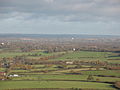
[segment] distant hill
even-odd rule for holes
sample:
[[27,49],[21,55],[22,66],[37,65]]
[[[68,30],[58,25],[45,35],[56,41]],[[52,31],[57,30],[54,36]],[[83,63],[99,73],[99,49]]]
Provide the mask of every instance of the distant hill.
[[32,38],[109,38],[118,37],[116,38],[120,37],[120,36],[112,35],[91,35],[77,34],[0,34],[0,38],[21,38],[25,37]]

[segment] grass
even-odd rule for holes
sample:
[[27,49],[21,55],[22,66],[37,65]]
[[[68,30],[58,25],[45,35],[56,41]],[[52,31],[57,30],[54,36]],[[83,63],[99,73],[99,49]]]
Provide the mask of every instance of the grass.
[[93,76],[94,78],[94,80],[99,79],[99,81],[103,81],[112,82],[120,81],[120,78],[110,77],[99,77]]
[[57,58],[59,60],[107,60],[107,58],[106,58],[109,54],[113,54],[110,52],[95,52],[85,51],[82,51],[78,52],[72,52],[64,55],[64,56]]
[[78,52],[70,52],[66,54],[61,57],[56,58],[55,60],[66,60],[64,61],[71,60],[82,60],[80,61],[84,60],[88,60],[86,61],[92,60],[93,61],[98,60],[107,61],[111,63],[120,63],[120,60],[116,60],[116,59],[120,59],[120,56],[117,55],[116,57],[116,53],[110,52],[98,52],[84,51],[80,51]]
[[[55,59],[51,59],[54,60],[99,60],[108,61],[112,63],[120,63],[120,61],[119,60],[115,61],[117,60],[107,60],[110,59],[120,59],[120,56],[114,57],[113,56],[117,53],[107,52],[96,52],[84,51],[80,51],[78,52],[71,52],[67,53],[64,55]],[[41,56],[27,56],[28,59],[41,59],[39,58],[47,56],[58,55],[66,52],[60,52],[48,53],[44,53],[41,51],[33,51],[31,52],[9,52],[11,53],[7,52],[4,52],[0,53],[0,58],[7,57],[12,57],[24,55],[33,54],[37,54]],[[113,57],[110,57],[111,56]]]
[[[58,68],[54,68],[58,65],[32,65],[33,69],[29,70],[31,71],[25,70],[12,70],[10,71],[16,74],[18,73],[24,75],[21,77],[16,77],[11,79],[16,80],[24,80],[22,81],[0,81],[0,88],[1,90],[11,88],[62,88],[85,88],[102,89],[108,89],[106,90],[115,89],[109,85],[111,85],[112,84],[89,82],[73,81],[46,81],[48,80],[52,79],[57,80],[57,79],[62,80],[82,80],[86,81],[88,75],[93,75],[95,82],[97,78],[99,81],[103,81],[112,82],[120,81],[120,78],[116,78],[119,77],[120,77],[120,70],[105,70],[97,71],[96,68],[92,68],[93,70],[94,71],[89,71],[89,67],[92,67],[90,66],[83,65],[81,66],[86,68],[69,69],[65,70],[63,70]],[[79,52],[70,52],[62,56],[55,59],[49,59],[52,60],[99,60],[108,61],[112,63],[116,63],[112,60],[107,60],[110,59],[116,59],[120,58],[120,57],[111,57],[109,56],[114,56],[114,53],[110,52],[93,52],[85,51],[81,51]],[[23,54],[26,55],[34,53],[41,54],[41,56],[27,56],[27,58],[33,58],[37,59],[41,57],[46,56],[57,55],[62,53],[64,52],[50,53],[45,53],[36,51],[33,52],[24,53],[20,52],[16,53],[17,52],[5,53],[0,53],[0,58],[3,57],[11,57],[23,55]],[[82,74],[83,75],[73,75],[67,74],[67,75],[64,73],[70,73],[71,71],[78,72]],[[114,76],[118,76],[116,77],[99,77],[94,75],[99,75]],[[45,71],[54,70],[58,70],[56,71],[51,71],[46,73],[42,72],[38,72],[34,73],[34,71],[43,71],[41,70]],[[67,65],[66,68],[72,68],[76,66],[77,65]],[[39,81],[24,81],[26,80],[41,80]],[[0,68],[0,71],[4,71],[4,68]],[[43,73],[45,75],[40,75]],[[52,75],[54,74],[59,74],[57,75]],[[41,81],[43,80],[47,80],[45,81]],[[118,60],[117,62],[119,62]]]
[[117,63],[118,64],[119,63],[120,65],[120,60],[108,60],[109,63]]
[[[88,71],[92,72],[93,71],[96,71],[96,68],[89,68],[85,67],[87,68],[82,68],[74,69],[70,69],[62,70],[62,69],[58,71],[53,71],[56,73],[61,73],[59,74],[68,73],[72,71],[80,73]],[[103,70],[105,69],[101,68],[99,69]],[[89,70],[93,70],[91,71]]]
[[14,73],[18,73],[23,72],[21,73],[27,72],[31,72],[27,70],[12,70],[10,71]]
[[24,55],[28,55],[29,53],[17,52],[9,52],[11,53],[7,52],[5,53],[0,53],[0,58],[7,57],[5,58],[18,56]]
[[[36,75],[26,75],[22,77],[14,77],[10,79],[15,80],[40,80],[38,79],[43,80],[82,80],[86,81],[88,76],[89,75],[68,75],[70,74],[66,75],[54,75],[48,74],[50,75],[45,74],[41,75],[43,74],[40,75],[40,74]],[[120,81],[120,78],[112,77],[103,77],[93,76],[95,82],[98,78],[100,82],[101,81],[104,82],[104,81],[109,82],[113,82]]]
[[32,67],[37,68],[44,68],[46,66],[44,65],[32,65]]
[[0,68],[0,72],[5,71],[5,68]]
[[[65,53],[66,52],[59,52],[47,53],[40,52],[36,52],[36,55],[37,54],[41,56],[29,56],[26,58],[31,59],[40,59],[41,57],[50,56],[57,55]],[[34,54],[35,54],[35,53],[34,53]]]
[[22,88],[85,88],[83,89],[87,88],[91,89],[89,88],[96,89],[101,89],[114,90],[113,86],[112,88],[111,85],[111,84],[100,83],[90,82],[83,82],[71,81],[73,82],[65,81],[0,81],[0,88],[1,90],[6,89],[11,89],[15,88],[13,89]]
[[48,74],[50,75],[45,74],[47,75],[43,74],[39,75],[41,74],[37,75],[28,75],[25,77],[16,77],[12,79],[15,80],[22,80],[26,79],[33,80],[38,80],[38,78],[43,79],[41,80],[53,79],[66,80],[87,80],[88,75],[52,75]]
[[33,52],[1,52],[0,54],[0,58],[7,57],[5,58],[18,56],[24,55],[35,54],[41,55],[39,56],[27,56],[27,58],[34,59],[39,59],[41,57],[48,56],[61,54],[66,52],[60,52],[50,53],[46,53],[35,51],[31,51]]
[[89,75],[102,75],[111,76],[115,76],[120,77],[120,70],[104,70],[102,71],[81,71],[82,74]]
[[33,69],[30,71],[36,71],[47,70],[45,71],[50,70],[57,70],[57,68],[44,68],[42,69]]

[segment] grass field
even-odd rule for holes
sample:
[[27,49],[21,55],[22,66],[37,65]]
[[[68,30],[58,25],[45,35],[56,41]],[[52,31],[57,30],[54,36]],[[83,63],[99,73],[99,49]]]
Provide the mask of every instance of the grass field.
[[78,52],[72,52],[65,55],[57,59],[60,60],[70,60],[68,59],[75,60],[107,60],[106,57],[110,54],[112,53],[110,52],[95,52],[85,51],[82,51]]
[[[88,75],[64,75],[66,74],[62,75],[57,75],[47,74],[49,75],[45,74],[40,74],[42,75],[38,74],[39,75],[35,74],[37,75],[27,75],[23,77],[20,77],[12,78],[12,80],[82,80],[87,81],[87,79]],[[103,81],[104,83],[104,81],[109,82],[113,82],[120,81],[120,78],[112,77],[103,77],[93,76],[94,80],[92,81],[96,81],[96,79],[99,79],[99,81]]]
[[[114,87],[111,86],[113,85],[108,83],[112,82],[120,81],[120,70],[108,70],[102,66],[101,66],[98,71],[95,66],[89,65],[79,65],[81,66],[76,68],[76,66],[80,66],[78,65],[72,64],[74,65],[68,65],[60,64],[62,65],[46,64],[33,64],[31,69],[21,69],[17,70],[18,67],[19,69],[19,66],[10,71],[11,74],[17,74],[21,76],[19,77],[11,77],[10,80],[12,81],[0,81],[0,88],[1,90],[11,88],[86,88],[99,89],[114,90]],[[113,60],[108,60],[111,59],[118,59],[120,58],[119,56],[114,56],[118,54],[110,52],[96,52],[84,51],[80,51],[78,52],[70,52],[66,53],[60,57],[58,57],[54,59],[50,59],[47,61],[53,61],[58,60],[56,61],[63,60],[78,60],[82,61],[87,60],[87,61],[91,60],[95,61],[96,60],[107,61],[113,63],[119,63],[119,60],[117,62],[113,62]],[[0,53],[0,58],[5,57],[11,57],[25,55],[29,59],[37,59],[39,63],[39,58],[47,56],[58,55],[65,52],[46,53],[35,51],[32,52],[25,53],[21,52],[15,53],[16,52],[6,53]],[[100,82],[87,82],[87,79],[89,75],[93,75],[94,80],[91,81],[96,81],[98,80]],[[38,56],[30,56],[30,54],[38,54]],[[5,71],[5,68],[0,68],[0,71]],[[75,73],[77,72],[80,75],[71,74],[72,72]],[[108,77],[102,77],[97,75],[103,75]],[[59,66],[64,66],[61,68],[57,67]],[[110,76],[114,76],[115,77],[110,77]],[[107,82],[107,83],[103,83],[103,82]]]
[[[60,57],[53,59],[51,60],[100,60],[107,61],[113,63],[111,62],[116,63],[120,63],[120,60],[115,60],[116,59],[120,59],[120,56],[116,56],[116,53],[108,52],[96,52],[84,51],[81,51],[77,52],[69,52],[66,54]],[[61,54],[66,52],[62,52],[48,53],[44,53],[40,51],[38,52],[39,51],[35,51],[31,52],[6,52],[0,53],[0,58],[7,57],[12,57],[24,55],[37,54],[41,56],[27,56],[28,59],[38,59],[45,56],[47,56],[56,55]],[[109,59],[113,59],[113,60],[109,60]]]
[[18,56],[24,55],[28,55],[30,53],[18,52],[9,52],[11,53],[7,52],[3,52],[5,53],[0,53],[0,58],[7,57],[5,58]]
[[81,70],[82,74],[89,75],[102,75],[111,76],[115,76],[120,77],[120,70],[105,70],[101,71],[82,71]]
[[[37,52],[39,51],[33,51],[31,52],[1,52],[0,54],[0,58],[5,58],[3,57],[7,58],[11,58],[17,56],[27,55],[25,56],[29,59],[40,59],[42,57],[49,56],[58,55],[66,52],[61,52],[49,53],[45,53],[41,51]],[[38,55],[34,56],[36,53]],[[33,56],[32,55],[33,53]],[[31,55],[31,56],[30,57],[30,55]]]
[[108,60],[109,63],[119,63],[120,65],[120,60]]
[[[65,61],[70,60],[87,60],[87,61],[91,60],[96,61],[94,60],[107,61],[111,63],[120,63],[120,60],[116,60],[116,59],[120,59],[120,56],[117,56],[117,54],[112,52],[98,52],[84,51],[81,51],[77,52],[70,52],[66,54],[61,57],[54,59],[57,60],[67,60]],[[113,59],[114,60],[109,60],[109,59]]]
[[84,82],[70,81],[72,82],[66,81],[0,81],[0,88],[1,90],[6,89],[10,89],[15,88],[13,89],[18,88],[29,88],[27,87],[32,88],[85,88],[83,89],[87,88],[98,89],[104,90],[102,89],[111,90],[116,90],[110,86],[112,85],[110,84],[101,83],[89,82]]

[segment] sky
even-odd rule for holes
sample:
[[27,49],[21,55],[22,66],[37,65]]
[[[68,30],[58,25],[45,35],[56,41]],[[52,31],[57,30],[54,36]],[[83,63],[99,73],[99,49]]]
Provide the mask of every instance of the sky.
[[120,0],[0,0],[0,33],[8,33],[27,34],[80,34],[99,35],[120,35]]

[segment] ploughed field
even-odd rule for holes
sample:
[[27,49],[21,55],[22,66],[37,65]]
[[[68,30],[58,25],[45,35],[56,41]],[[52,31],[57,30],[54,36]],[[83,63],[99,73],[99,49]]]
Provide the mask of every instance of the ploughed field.
[[46,51],[40,50],[36,50],[38,51],[24,52],[1,52],[0,55],[0,59],[1,63],[0,68],[0,72],[6,72],[5,76],[0,75],[0,88],[1,90],[12,89],[31,88],[70,88],[74,89],[78,88],[83,89],[93,89],[98,90],[96,89],[105,90],[117,90],[116,86],[115,88],[115,83],[120,80],[120,58],[119,53],[109,52],[105,52],[77,51],[61,52],[57,52],[51,53]]

